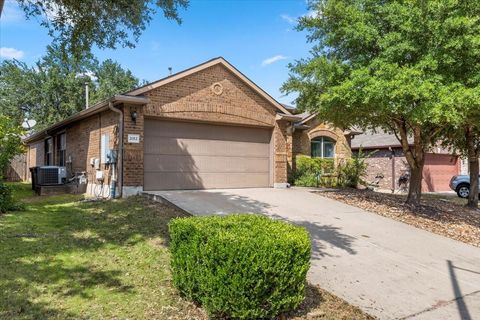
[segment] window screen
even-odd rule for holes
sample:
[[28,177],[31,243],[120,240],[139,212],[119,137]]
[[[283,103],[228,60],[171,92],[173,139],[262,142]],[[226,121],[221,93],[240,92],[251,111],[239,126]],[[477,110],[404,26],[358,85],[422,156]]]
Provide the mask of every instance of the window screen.
[[45,152],[44,163],[46,166],[53,165],[53,139],[51,138],[47,138],[45,141]]
[[65,166],[66,162],[66,134],[64,133],[57,135],[57,164],[60,166]]
[[321,136],[321,137],[314,138],[311,142],[311,157],[328,158],[334,158],[335,154],[335,142],[333,139],[326,137]]

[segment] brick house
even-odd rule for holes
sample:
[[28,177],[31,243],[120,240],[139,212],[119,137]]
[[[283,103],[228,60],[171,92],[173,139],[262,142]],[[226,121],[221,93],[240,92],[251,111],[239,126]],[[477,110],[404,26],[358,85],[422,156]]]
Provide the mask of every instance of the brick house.
[[[382,174],[384,177],[380,182],[380,188],[394,190],[398,190],[398,180],[402,174],[409,172],[409,167],[401,146],[397,138],[393,135],[382,132],[367,132],[357,135],[351,142],[351,148],[353,152],[357,152],[361,148],[369,157],[365,160],[368,165],[367,174],[367,181],[373,181],[378,174]],[[452,191],[449,187],[449,183],[452,176],[465,173],[465,165],[460,157],[441,147],[436,147],[426,154],[423,173],[422,192],[433,192]]]
[[[77,172],[86,172],[88,181],[87,192],[91,193],[94,186],[98,184],[97,173],[102,170],[105,185],[109,185],[113,179],[117,181],[118,192],[124,197],[146,190],[264,187],[286,187],[288,173],[295,165],[295,157],[300,154],[328,157],[350,157],[349,143],[351,133],[323,124],[313,114],[294,115],[290,109],[275,100],[224,59],[220,57],[123,94],[114,96],[28,137],[24,140],[27,146],[27,167],[46,165],[66,166],[68,177]],[[116,175],[106,160],[109,149],[118,150]],[[99,165],[94,164],[97,158]]]

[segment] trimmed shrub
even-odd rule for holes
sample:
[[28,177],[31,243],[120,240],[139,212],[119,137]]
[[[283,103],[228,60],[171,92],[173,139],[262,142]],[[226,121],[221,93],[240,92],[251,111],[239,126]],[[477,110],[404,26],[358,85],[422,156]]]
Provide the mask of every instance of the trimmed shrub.
[[335,164],[333,159],[315,158],[301,155],[296,157],[296,168],[291,177],[291,183],[297,186],[312,187],[335,187],[337,179],[335,173]]
[[296,308],[304,299],[306,279],[309,263],[311,245],[307,231],[303,228],[285,222],[273,220],[263,216],[247,214],[238,214],[226,216],[192,217],[172,220],[169,225],[171,244],[173,282],[181,294],[202,305],[212,317],[226,317],[244,319],[271,318],[279,314]]

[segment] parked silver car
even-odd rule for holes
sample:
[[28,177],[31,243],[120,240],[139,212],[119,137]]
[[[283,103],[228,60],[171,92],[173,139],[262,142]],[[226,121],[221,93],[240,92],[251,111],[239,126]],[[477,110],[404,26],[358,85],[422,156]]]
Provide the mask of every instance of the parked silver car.
[[[468,175],[456,175],[451,178],[450,183],[449,185],[451,189],[455,191],[460,198],[468,198],[470,190],[470,176]],[[480,181],[480,175],[479,177],[479,183]]]

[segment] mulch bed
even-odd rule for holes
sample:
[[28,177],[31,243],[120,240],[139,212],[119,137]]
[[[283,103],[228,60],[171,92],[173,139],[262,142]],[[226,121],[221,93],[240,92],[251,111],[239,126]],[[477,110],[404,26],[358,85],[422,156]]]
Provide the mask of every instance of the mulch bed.
[[480,210],[471,209],[459,204],[452,200],[444,199],[423,194],[421,204],[418,208],[413,208],[405,204],[406,195],[402,195],[381,193],[368,190],[348,189],[341,190],[317,192],[319,195],[343,202],[386,217],[394,219],[431,232],[475,246],[480,247]]
[[277,318],[277,320],[356,320],[374,320],[375,318],[369,315],[358,308],[349,304],[342,299],[315,285],[309,284],[306,289],[306,297],[302,304],[295,310]]

